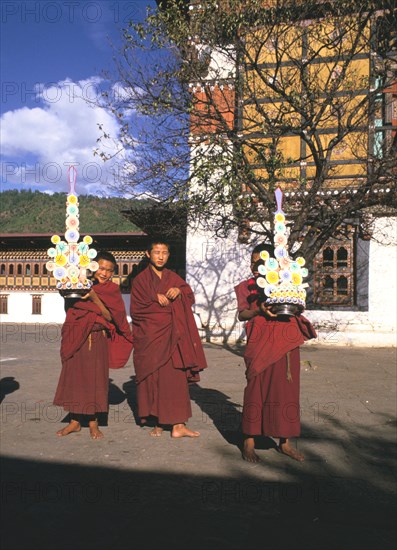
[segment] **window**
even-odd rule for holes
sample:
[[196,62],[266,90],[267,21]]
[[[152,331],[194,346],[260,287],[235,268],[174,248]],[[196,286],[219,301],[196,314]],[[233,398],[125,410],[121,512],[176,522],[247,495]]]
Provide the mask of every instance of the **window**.
[[348,281],[347,277],[343,276],[342,276],[337,279],[337,293],[339,296],[348,295]]
[[323,266],[326,267],[332,267],[333,265],[334,258],[334,254],[333,250],[329,247],[327,247],[323,252]]
[[128,275],[129,271],[128,264],[123,264],[123,275]]
[[39,264],[34,264],[34,275],[39,275]]
[[17,275],[22,275],[22,264],[18,264],[17,267]]
[[0,314],[8,314],[8,295],[3,294],[1,295],[0,296]]
[[337,267],[347,267],[348,263],[348,252],[344,247],[340,247],[337,251]]
[[32,314],[35,315],[41,315],[41,309],[42,295],[32,295]]
[[[374,136],[373,141],[374,139],[373,152],[375,157],[379,158],[383,158],[383,144],[385,135],[383,130],[385,109],[385,97],[383,93],[378,93],[375,98],[374,113],[374,128],[375,126]],[[380,88],[382,85],[382,80],[378,77],[375,84],[376,88]]]
[[1,275],[5,275],[6,271],[6,267],[5,264],[1,264],[0,273]]
[[355,305],[354,263],[354,230],[349,230],[344,240],[330,239],[320,252],[317,255],[314,261],[313,294],[313,304],[321,306],[332,305],[342,305],[351,306]]
[[327,297],[332,297],[334,292],[334,279],[328,275],[323,279],[322,286],[323,284],[323,295],[324,297],[329,296]]
[[9,275],[13,275],[14,273],[14,266],[15,265],[11,264],[9,266]]
[[42,269],[42,273],[43,275],[47,275],[48,272],[47,271],[46,264],[43,264]]
[[[395,114],[395,106],[397,90],[397,82],[394,82],[388,87],[377,93],[374,99],[373,118],[373,155],[377,158],[383,158],[385,151],[391,147],[395,131],[395,125],[396,121]],[[382,89],[384,83],[379,76],[375,82],[375,89]]]
[[25,269],[25,274],[27,275],[31,275],[31,268],[30,264],[26,264]]

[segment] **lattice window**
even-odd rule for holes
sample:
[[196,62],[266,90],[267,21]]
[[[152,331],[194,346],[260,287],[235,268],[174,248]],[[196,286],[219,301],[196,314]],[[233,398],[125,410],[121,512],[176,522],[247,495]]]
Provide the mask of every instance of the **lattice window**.
[[[390,148],[395,132],[396,119],[395,108],[395,104],[397,96],[397,82],[395,81],[388,88],[384,89],[375,96],[374,103],[374,114],[373,118],[374,134],[372,139],[373,143],[373,154],[378,158],[383,158],[385,151]],[[381,88],[384,83],[382,78],[378,77],[375,82],[375,88]]]
[[42,295],[32,295],[32,314],[35,315],[41,315],[42,297]]
[[330,239],[320,252],[315,257],[314,266],[313,303],[319,305],[344,305],[353,306],[355,301],[354,266],[355,261],[354,254],[354,232],[352,229],[344,240]]
[[2,294],[1,296],[0,294],[0,314],[8,314],[8,295],[6,295]]
[[334,251],[329,247],[327,247],[323,252],[323,266],[326,267],[333,267],[334,259]]

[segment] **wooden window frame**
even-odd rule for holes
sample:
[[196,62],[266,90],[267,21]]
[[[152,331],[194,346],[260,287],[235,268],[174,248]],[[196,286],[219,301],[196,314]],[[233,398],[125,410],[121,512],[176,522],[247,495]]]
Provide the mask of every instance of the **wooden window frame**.
[[9,314],[8,313],[8,294],[0,294],[0,314],[5,315]]
[[[354,228],[350,228],[345,239],[331,238],[327,242],[316,256],[314,261],[313,278],[313,307],[320,306],[344,306],[353,307],[356,305],[355,292],[355,262],[356,258],[355,245],[355,235]],[[329,258],[324,262],[324,254],[327,250],[331,250],[333,253],[332,263]],[[341,257],[342,248],[347,254],[347,258]],[[333,280],[333,285],[329,285],[330,280]],[[346,284],[340,284],[346,280]]]
[[41,315],[42,313],[42,294],[38,295],[34,294],[36,295],[32,295],[32,315]]

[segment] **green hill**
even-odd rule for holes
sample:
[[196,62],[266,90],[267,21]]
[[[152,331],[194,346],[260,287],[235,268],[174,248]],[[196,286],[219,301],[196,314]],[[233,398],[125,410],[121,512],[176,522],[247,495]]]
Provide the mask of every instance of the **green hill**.
[[[36,191],[26,191],[10,190],[0,193],[0,233],[64,233],[65,227],[66,193],[57,193],[50,195]],[[111,233],[140,231],[140,229],[121,214],[121,210],[139,206],[144,206],[144,202],[120,198],[103,198],[79,195],[80,233]]]

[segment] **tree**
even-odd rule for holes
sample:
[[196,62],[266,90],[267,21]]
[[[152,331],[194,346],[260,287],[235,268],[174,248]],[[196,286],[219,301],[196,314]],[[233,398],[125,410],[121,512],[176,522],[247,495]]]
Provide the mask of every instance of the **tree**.
[[159,3],[161,9],[149,11],[145,23],[131,24],[124,32],[124,47],[117,60],[118,94],[109,98],[123,125],[122,138],[131,160],[121,184],[137,194],[151,192],[163,205],[178,202],[188,209],[191,219],[205,224],[218,234],[225,234],[234,227],[256,233],[270,241],[273,235],[274,191],[278,185],[289,195],[284,207],[290,223],[289,249],[298,248],[309,262],[330,237],[344,231],[346,221],[355,224],[366,234],[373,216],[396,213],[397,128],[388,114],[397,80],[396,30],[397,18],[393,1],[336,0],[331,2],[275,0],[208,0],[200,3],[169,0]]

